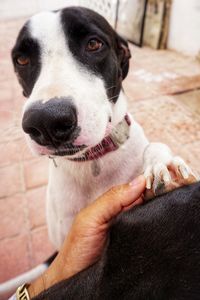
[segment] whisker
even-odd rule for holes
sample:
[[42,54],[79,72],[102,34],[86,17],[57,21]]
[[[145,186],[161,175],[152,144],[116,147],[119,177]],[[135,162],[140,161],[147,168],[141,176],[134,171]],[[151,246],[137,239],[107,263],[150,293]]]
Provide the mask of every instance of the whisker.
[[108,88],[105,89],[107,90],[117,87],[115,84],[114,86],[112,86]]
[[109,101],[117,97],[119,97],[120,94],[118,94],[110,98],[108,98],[108,102]]

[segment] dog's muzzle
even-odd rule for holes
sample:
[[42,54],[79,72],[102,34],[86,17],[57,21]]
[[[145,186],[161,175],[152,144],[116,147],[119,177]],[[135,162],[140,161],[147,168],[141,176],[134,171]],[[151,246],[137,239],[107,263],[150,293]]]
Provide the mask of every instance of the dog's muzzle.
[[[97,145],[88,149],[86,145],[75,146],[73,143],[79,135],[81,130],[78,126],[77,115],[76,109],[71,99],[62,97],[60,98],[53,98],[46,102],[40,101],[35,102],[25,111],[22,122],[23,129],[30,137],[34,141],[45,150],[40,154],[50,155],[50,157],[63,156],[70,160],[79,162],[96,160],[110,152],[117,150],[120,146],[124,144],[129,137],[129,128],[131,123],[128,115],[125,116],[123,120],[114,127],[109,135],[105,136],[103,140]],[[79,151],[81,155],[78,155]]]

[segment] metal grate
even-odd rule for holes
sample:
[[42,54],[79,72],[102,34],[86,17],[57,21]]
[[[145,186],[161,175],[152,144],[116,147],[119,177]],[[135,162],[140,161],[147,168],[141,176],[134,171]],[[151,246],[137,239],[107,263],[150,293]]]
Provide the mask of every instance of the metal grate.
[[103,0],[99,1],[95,0],[79,0],[79,5],[92,9],[102,15],[109,21],[112,26],[115,26],[117,17],[118,5],[119,0]]
[[143,38],[144,27],[145,21],[146,11],[148,0],[122,0],[120,1],[119,10],[119,16],[117,26],[117,31],[122,35],[128,39],[130,41],[139,46],[142,46]]

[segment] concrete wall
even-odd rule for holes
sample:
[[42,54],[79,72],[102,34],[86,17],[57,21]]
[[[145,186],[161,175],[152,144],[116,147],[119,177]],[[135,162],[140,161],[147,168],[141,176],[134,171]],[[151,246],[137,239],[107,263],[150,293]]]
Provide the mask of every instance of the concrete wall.
[[79,0],[0,0],[0,20],[17,18],[25,16],[29,16],[42,10],[49,10],[58,9],[66,6],[78,4]]
[[200,50],[200,0],[173,0],[170,24],[170,29],[168,43],[168,48],[174,49],[187,54],[194,55],[198,54]]
[[54,10],[73,5],[73,6],[78,5],[85,6],[97,11],[101,14],[108,19],[112,26],[114,25],[116,9],[116,0],[104,0],[104,2],[101,0],[0,0],[0,20],[10,19],[14,19],[22,17],[28,17],[40,11],[45,10]]

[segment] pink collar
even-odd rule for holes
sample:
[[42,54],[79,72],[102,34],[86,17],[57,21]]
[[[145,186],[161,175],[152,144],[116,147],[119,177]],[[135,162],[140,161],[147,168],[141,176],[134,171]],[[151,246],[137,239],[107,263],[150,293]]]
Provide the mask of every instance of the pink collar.
[[112,152],[116,150],[122,145],[126,142],[129,137],[129,131],[131,123],[131,121],[127,113],[124,118],[112,131],[110,135],[106,137],[97,145],[89,149],[79,157],[73,158],[71,158],[68,160],[80,162],[96,160],[110,152]]

